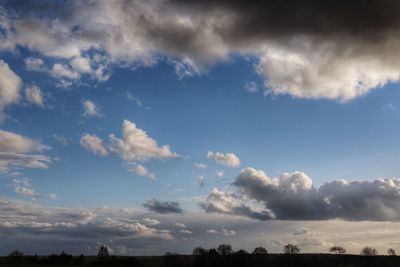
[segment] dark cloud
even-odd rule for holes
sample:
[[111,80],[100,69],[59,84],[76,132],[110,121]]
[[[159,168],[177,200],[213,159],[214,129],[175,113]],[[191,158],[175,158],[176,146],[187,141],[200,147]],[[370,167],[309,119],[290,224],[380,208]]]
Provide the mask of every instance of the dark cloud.
[[[100,81],[107,80],[110,66],[116,64],[127,66],[151,66],[164,59],[174,66],[180,78],[198,75],[207,67],[228,59],[232,54],[249,55],[255,58],[257,71],[265,80],[265,90],[274,94],[287,94],[303,98],[325,98],[346,101],[365,94],[390,82],[399,82],[400,54],[398,47],[400,40],[400,2],[392,0],[373,1],[355,0],[297,1],[293,0],[279,1],[189,1],[181,0],[159,1],[121,1],[42,1],[38,3],[8,2],[4,5],[6,12],[0,9],[0,26],[4,33],[0,38],[0,49],[9,50],[21,46],[44,56],[53,58],[74,76],[62,76],[65,80],[78,79],[83,75],[90,75]],[[91,72],[81,73],[71,65],[72,60],[83,56],[91,65]],[[93,57],[89,51],[96,51],[97,57]]]
[[200,206],[207,212],[216,212],[229,214],[234,215],[238,215],[252,218],[260,220],[266,220],[273,219],[274,215],[268,210],[264,210],[260,211],[252,208],[246,204],[244,200],[239,197],[239,196],[232,193],[220,191],[221,190],[214,189],[208,196],[205,202],[201,203]]
[[[301,172],[285,173],[276,178],[270,177],[262,171],[251,168],[245,168],[238,176],[233,184],[237,188],[238,194],[216,190],[212,191],[202,206],[206,212],[216,212],[250,217],[262,220],[272,219],[289,220],[318,220],[341,219],[353,221],[369,220],[374,221],[400,221],[400,179],[391,178],[372,181],[351,181],[339,180],[326,183],[317,189],[313,187],[311,178]],[[267,213],[271,216],[256,216],[248,211],[253,210],[250,200],[265,207],[255,214]]]
[[354,35],[367,37],[380,36],[386,32],[396,31],[400,29],[400,3],[395,0],[372,1],[358,0],[347,1],[343,0],[327,0],[323,1],[315,0],[306,1],[286,0],[281,1],[267,0],[245,1],[241,0],[227,1],[215,1],[211,0],[201,1],[171,0],[170,2],[179,7],[184,7],[188,13],[194,10],[208,13],[212,10],[231,15],[233,18],[228,31],[223,31],[222,35],[229,39],[242,40],[265,38],[276,38],[304,34],[325,37],[344,35]]
[[143,206],[151,211],[162,214],[173,213],[183,213],[183,209],[181,208],[179,203],[177,202],[168,201],[162,202],[155,199],[151,199],[144,203]]

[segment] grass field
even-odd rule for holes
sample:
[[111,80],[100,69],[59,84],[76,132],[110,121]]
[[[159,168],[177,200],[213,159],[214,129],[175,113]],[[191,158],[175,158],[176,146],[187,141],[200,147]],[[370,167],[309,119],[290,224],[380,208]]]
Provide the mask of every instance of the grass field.
[[22,258],[14,261],[6,257],[0,258],[0,266],[11,267],[33,267],[44,266],[48,267],[87,266],[113,266],[117,267],[128,266],[147,266],[152,267],[185,266],[189,267],[212,266],[243,266],[298,267],[361,267],[382,267],[387,266],[393,267],[400,266],[400,257],[392,256],[373,256],[369,257],[354,255],[309,254],[288,255],[280,254],[256,255],[247,254],[249,255],[210,256],[177,255],[167,256],[146,256],[128,257],[112,256],[102,259],[95,257],[73,257],[69,259],[60,260],[57,262],[46,261],[46,257],[38,257],[33,263],[31,259],[26,259]]

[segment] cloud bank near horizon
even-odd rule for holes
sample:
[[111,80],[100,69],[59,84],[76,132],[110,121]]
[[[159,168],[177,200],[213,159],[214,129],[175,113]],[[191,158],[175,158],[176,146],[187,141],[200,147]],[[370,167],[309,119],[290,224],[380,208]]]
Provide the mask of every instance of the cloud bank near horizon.
[[211,191],[206,200],[199,205],[207,212],[214,212],[248,217],[260,220],[322,220],[339,219],[353,221],[400,221],[400,179],[396,178],[379,179],[372,181],[355,181],[337,180],[325,183],[320,188],[315,188],[312,183],[312,179],[302,172],[283,173],[278,177],[271,177],[261,170],[249,167],[242,170],[235,180],[233,184],[235,190],[220,190],[215,188]]

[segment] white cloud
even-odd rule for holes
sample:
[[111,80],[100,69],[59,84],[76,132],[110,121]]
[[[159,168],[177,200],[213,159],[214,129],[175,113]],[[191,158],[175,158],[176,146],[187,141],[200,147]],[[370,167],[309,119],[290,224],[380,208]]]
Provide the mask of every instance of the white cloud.
[[[347,101],[367,93],[374,88],[378,88],[389,82],[398,81],[399,77],[399,72],[393,64],[387,61],[383,62],[373,58],[369,55],[358,55],[349,50],[348,53],[338,54],[334,52],[338,44],[332,42],[316,43],[301,39],[299,40],[294,40],[290,46],[270,46],[260,58],[258,69],[260,74],[268,78],[266,80],[267,91],[278,95],[283,94],[289,94],[296,97],[316,99],[319,98],[338,99],[342,101]],[[357,47],[356,50],[362,50],[362,47]]]
[[145,218],[141,220],[140,220],[143,224],[148,225],[154,226],[155,225],[159,225],[161,222],[159,220],[150,218]]
[[236,234],[237,233],[233,230],[225,229],[226,228],[222,229],[222,234],[226,236],[235,236]]
[[73,69],[81,73],[89,73],[92,71],[90,63],[88,59],[84,57],[79,56],[77,57],[72,58],[70,62]]
[[251,93],[255,93],[259,91],[259,89],[257,83],[253,82],[247,82],[244,87],[247,92]]
[[14,180],[13,178],[13,183],[14,191],[21,196],[30,197],[34,200],[38,198],[43,198],[43,197],[51,199],[56,199],[57,195],[53,193],[47,194],[38,194],[32,187],[30,180],[26,178],[22,178],[22,179],[15,178]]
[[101,117],[101,114],[98,107],[97,106],[93,101],[89,100],[86,100],[82,103],[84,110],[83,116],[88,117]]
[[185,229],[179,231],[180,233],[189,235],[192,234],[192,231]]
[[179,228],[186,228],[186,225],[182,223],[175,223],[175,226]]
[[113,135],[110,136],[111,144],[110,149],[115,153],[121,156],[124,160],[129,161],[145,161],[151,159],[165,159],[177,157],[178,155],[174,152],[170,150],[169,145],[166,145],[159,147],[157,143],[153,138],[149,137],[145,131],[141,129],[136,127],[136,124],[125,119],[123,123],[122,134],[122,139],[118,138]]
[[80,142],[80,144],[87,150],[97,155],[105,156],[108,155],[108,151],[104,144],[103,145],[103,141],[98,137],[95,135],[85,134],[81,137]]
[[207,165],[203,163],[194,163],[194,166],[199,169],[203,169],[207,168]]
[[228,153],[224,154],[219,152],[216,152],[208,151],[207,156],[208,159],[214,159],[216,163],[229,167],[238,167],[240,164],[240,160],[238,156],[233,153]]
[[40,107],[45,107],[43,94],[41,90],[38,86],[34,85],[30,86],[25,89],[25,96],[28,102],[36,105]]
[[146,167],[141,164],[137,164],[130,168],[130,172],[131,171],[140,176],[146,177],[154,180],[156,177],[154,173],[149,172],[149,171]]
[[231,230],[224,228],[222,228],[221,231],[216,230],[214,229],[210,229],[206,230],[206,233],[209,234],[219,235],[228,236],[235,236],[236,234],[237,233],[233,230]]
[[26,69],[29,71],[45,71],[45,64],[43,60],[39,58],[37,58],[29,57],[24,60]]
[[36,141],[18,134],[14,133],[8,131],[0,130],[0,152],[21,153],[37,152],[41,152],[50,148]]
[[31,154],[34,153],[40,153],[51,148],[36,141],[24,136],[10,132],[6,131],[0,130],[0,171],[4,172],[8,171],[13,168],[48,168],[48,164],[51,163],[51,159],[45,155],[39,154]]
[[215,173],[217,177],[223,177],[224,175],[224,171],[220,170],[218,171],[215,172]]
[[71,69],[68,65],[55,63],[57,64],[54,64],[51,70],[50,71],[51,75],[56,78],[67,78],[72,80],[77,79],[80,77],[79,73],[76,71]]
[[103,142],[103,140],[95,135],[86,134],[81,137],[80,143],[85,149],[95,154],[104,156],[112,153],[120,156],[126,163],[129,167],[129,171],[133,172],[141,176],[147,177],[151,179],[155,179],[155,174],[150,172],[145,166],[139,163],[146,161],[157,159],[166,159],[178,157],[176,153],[170,150],[169,145],[159,146],[155,140],[147,135],[145,131],[137,127],[134,123],[127,120],[124,120],[122,128],[122,138],[117,138],[114,134],[110,134],[108,142]]
[[0,121],[4,120],[5,115],[4,114],[4,109],[9,105],[14,104],[19,102],[20,98],[20,90],[22,85],[22,81],[20,77],[12,71],[7,63],[0,59]]

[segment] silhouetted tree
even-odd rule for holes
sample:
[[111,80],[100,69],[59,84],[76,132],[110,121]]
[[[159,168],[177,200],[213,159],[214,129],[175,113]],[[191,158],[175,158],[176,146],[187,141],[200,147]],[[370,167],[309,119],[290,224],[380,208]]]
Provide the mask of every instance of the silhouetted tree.
[[8,256],[11,257],[22,257],[24,256],[23,252],[17,250],[13,250],[15,251],[10,252]]
[[369,246],[365,247],[361,250],[360,255],[365,256],[373,256],[377,255],[377,250],[375,248],[371,247],[367,247]]
[[192,254],[195,255],[205,255],[207,254],[207,250],[201,247],[196,247],[195,249],[194,247]]
[[214,248],[212,248],[208,250],[207,253],[209,256],[216,256],[221,254]]
[[249,254],[248,251],[247,251],[243,249],[240,249],[232,254],[237,255],[244,255]]
[[222,244],[217,248],[217,252],[218,251],[220,255],[229,255],[233,253],[233,249],[232,249],[231,245],[227,244]]
[[166,256],[178,256],[179,254],[175,252],[172,252],[168,251],[163,255]]
[[330,252],[332,252],[338,255],[343,254],[347,253],[346,252],[345,248],[338,246],[334,246],[330,248],[329,251]]
[[256,247],[252,253],[253,254],[268,254],[267,248],[266,250],[264,247]]
[[101,245],[101,247],[99,249],[98,253],[98,257],[108,257],[109,255],[108,249],[107,246],[103,245]]
[[285,245],[283,250],[284,254],[298,254],[300,251],[300,249],[297,245],[293,244],[288,244],[286,245]]
[[387,250],[388,255],[391,256],[396,256],[397,255],[394,249],[390,248]]

